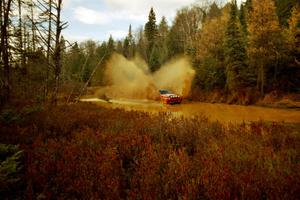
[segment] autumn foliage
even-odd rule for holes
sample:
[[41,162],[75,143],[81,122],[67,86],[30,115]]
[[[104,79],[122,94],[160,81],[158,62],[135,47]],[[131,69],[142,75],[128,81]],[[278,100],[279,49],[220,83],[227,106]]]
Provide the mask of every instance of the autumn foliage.
[[105,109],[91,104],[80,104],[69,106],[64,105],[54,108],[32,109],[32,112],[16,111],[19,116],[18,120],[10,121],[1,120],[1,143],[9,143],[18,144],[24,150],[22,160],[23,166],[20,183],[19,192],[26,199],[187,199],[297,199],[300,192],[300,172],[299,168],[300,144],[300,135],[299,128],[289,125],[259,122],[239,125],[210,122],[204,117],[180,118],[164,113],[153,115],[131,111]]

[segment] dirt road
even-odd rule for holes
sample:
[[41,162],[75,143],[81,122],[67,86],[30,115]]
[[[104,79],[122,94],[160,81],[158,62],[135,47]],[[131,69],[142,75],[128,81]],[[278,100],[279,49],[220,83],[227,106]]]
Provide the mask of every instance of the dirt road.
[[262,120],[272,122],[281,122],[296,123],[300,123],[300,110],[288,109],[278,109],[261,107],[253,106],[245,106],[233,105],[221,104],[201,103],[197,102],[189,103],[183,103],[179,105],[166,105],[156,101],[146,100],[130,100],[126,99],[112,100],[107,101],[105,100],[94,98],[87,99],[83,99],[80,101],[87,102],[92,102],[108,108],[121,108],[127,110],[131,110],[147,112],[152,113],[167,112],[173,115],[178,116],[185,116],[187,117],[199,115],[204,115],[213,121],[217,120],[222,122],[226,122],[239,123],[245,121],[257,121]]

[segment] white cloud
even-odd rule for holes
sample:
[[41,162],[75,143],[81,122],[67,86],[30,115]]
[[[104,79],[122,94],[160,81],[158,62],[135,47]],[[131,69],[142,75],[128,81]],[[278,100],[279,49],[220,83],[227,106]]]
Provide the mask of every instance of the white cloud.
[[80,6],[81,7],[76,7],[73,12],[74,18],[79,21],[85,24],[96,25],[96,24],[101,25],[106,25],[113,22],[119,21],[128,21],[126,20],[137,22],[143,22],[147,19],[145,14],[131,13],[128,11],[123,10],[123,11],[108,10],[104,11],[98,11]]
[[124,39],[128,33],[127,31],[121,30],[109,30],[108,32],[107,30],[106,38],[108,39],[111,34],[113,38],[116,39]]
[[153,7],[159,19],[161,16],[165,16],[169,18],[176,16],[175,15],[177,10],[185,6],[191,5],[191,4],[196,2],[196,0],[132,0],[128,1],[120,0],[104,0],[107,5],[112,9],[122,11],[127,11],[128,13],[132,13],[135,15],[141,15],[148,16],[148,13],[151,7]]
[[111,22],[109,15],[107,15],[107,13],[98,12],[94,10],[83,7],[78,7],[74,9],[74,15],[75,19],[83,23],[88,24],[98,24],[102,25],[107,24]]

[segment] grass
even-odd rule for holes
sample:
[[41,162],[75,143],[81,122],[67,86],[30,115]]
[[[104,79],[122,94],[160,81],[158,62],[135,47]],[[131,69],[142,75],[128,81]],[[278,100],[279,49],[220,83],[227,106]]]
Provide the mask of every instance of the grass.
[[[282,124],[258,122],[248,124],[226,125],[216,122],[210,122],[206,117],[197,117],[193,119],[179,118],[173,118],[166,114],[150,115],[145,113],[115,109],[108,109],[85,103],[70,105],[62,105],[50,108],[32,108],[20,109],[14,113],[11,109],[8,115],[4,113],[5,118],[0,122],[0,143],[18,145],[23,152],[22,163],[23,168],[19,174],[20,178],[18,192],[24,199],[34,199],[38,198],[51,199],[298,199],[300,192],[300,135],[299,126],[294,126]],[[11,189],[0,195],[9,198]],[[18,116],[18,120],[13,120],[14,116]]]

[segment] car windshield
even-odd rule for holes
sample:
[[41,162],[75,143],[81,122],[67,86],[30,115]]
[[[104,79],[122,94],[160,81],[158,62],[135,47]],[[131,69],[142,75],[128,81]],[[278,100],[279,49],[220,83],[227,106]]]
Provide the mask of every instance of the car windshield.
[[160,94],[170,94],[171,92],[167,90],[159,90]]

